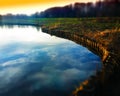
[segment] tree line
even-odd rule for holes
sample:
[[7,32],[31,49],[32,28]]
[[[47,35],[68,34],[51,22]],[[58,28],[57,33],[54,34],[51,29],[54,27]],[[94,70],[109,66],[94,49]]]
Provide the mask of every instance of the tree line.
[[90,2],[88,3],[78,3],[67,5],[63,7],[53,7],[41,12],[37,12],[33,14],[30,16],[28,16],[24,14],[19,14],[15,15],[11,14],[4,15],[0,15],[0,22],[3,19],[19,19],[34,18],[61,18],[59,17],[63,18],[67,17],[67,18],[71,17],[69,18],[76,17],[80,18],[83,17],[120,17],[120,0],[102,0],[104,1],[99,1],[95,3]]

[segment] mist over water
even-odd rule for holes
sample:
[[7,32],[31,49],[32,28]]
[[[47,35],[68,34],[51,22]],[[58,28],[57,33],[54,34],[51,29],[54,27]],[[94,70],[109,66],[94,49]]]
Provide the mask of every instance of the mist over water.
[[30,26],[21,26],[23,27],[17,26],[1,26],[0,29],[0,96],[69,96],[71,93],[75,88],[77,86],[83,81],[92,75],[94,75],[96,71],[96,67],[101,70],[101,63],[100,58],[85,48],[71,41],[53,36],[51,36],[42,32],[34,27]]

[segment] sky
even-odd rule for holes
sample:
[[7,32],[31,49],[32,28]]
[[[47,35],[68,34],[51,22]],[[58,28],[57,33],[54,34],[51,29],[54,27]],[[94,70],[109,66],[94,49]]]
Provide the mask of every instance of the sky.
[[35,13],[35,12],[39,12],[43,11],[48,8],[56,6],[64,6],[68,4],[72,4],[76,2],[95,2],[98,0],[0,0],[0,14],[3,14],[1,15],[9,13],[16,14],[21,13],[19,14],[23,13],[21,14],[27,14],[29,15]]

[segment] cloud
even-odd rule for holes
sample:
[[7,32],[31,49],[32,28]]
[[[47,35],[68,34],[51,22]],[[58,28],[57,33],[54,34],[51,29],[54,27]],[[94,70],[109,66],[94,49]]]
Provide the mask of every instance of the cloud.
[[[7,91],[12,93],[13,94],[18,94],[17,96],[24,96],[19,94],[25,94],[23,93],[27,91],[30,95],[31,92],[36,92],[37,89],[38,92],[44,92],[46,93],[51,91],[49,90],[53,90],[58,92],[58,94],[61,92],[67,92],[73,88],[82,81],[86,79],[90,76],[94,74],[96,69],[96,64],[97,62],[100,66],[100,58],[95,55],[88,50],[87,50],[79,45],[77,45],[73,42],[64,40],[58,41],[61,39],[60,38],[55,41],[57,37],[52,37],[52,38],[49,43],[46,41],[44,41],[48,43],[34,42],[19,42],[9,43],[8,45],[4,45],[4,46],[0,44],[0,72],[0,81],[1,79],[0,86],[0,94],[2,91],[7,93]],[[38,35],[39,39],[36,40],[39,40],[40,38]],[[36,33],[37,34],[33,36],[35,36],[38,34]],[[21,90],[18,89],[22,88],[21,89]],[[13,96],[15,95],[10,95]],[[47,95],[42,95],[45,96]]]
[[[13,51],[14,54],[11,56],[15,56],[22,53],[23,54],[22,52],[26,52],[25,53],[25,55],[21,55],[21,57],[15,58],[1,64],[2,67],[4,68],[3,71],[0,71],[2,75],[0,77],[2,80],[0,84],[1,86],[0,88],[3,90],[8,90],[12,88],[10,87],[14,87],[15,89],[19,88],[18,84],[16,84],[16,81],[20,85],[25,87],[19,92],[21,92],[24,90],[28,90],[28,92],[34,92],[37,90],[44,90],[44,92],[47,88],[47,91],[54,89],[61,91],[71,90],[74,86],[78,84],[82,81],[87,78],[91,75],[94,74],[94,66],[92,63],[94,62],[95,63],[100,61],[95,59],[98,57],[94,57],[95,55],[91,53],[87,50],[82,47],[78,46],[77,47],[75,43],[69,43],[68,46],[65,42],[65,44],[49,45],[39,45],[39,46],[35,44],[36,45],[29,47],[25,47],[29,49],[23,50],[25,48],[18,47],[20,49],[21,48],[23,51]],[[8,57],[12,55],[11,54],[10,52]],[[88,58],[90,54],[91,56],[92,57]],[[23,75],[26,78],[22,78]],[[14,86],[9,86],[12,84]],[[27,84],[28,84],[28,86],[24,86]],[[81,49],[82,51],[82,52],[80,51]],[[93,66],[91,67],[90,67],[91,65]],[[21,80],[20,82],[18,81]],[[13,81],[14,79],[14,83]]]
[[21,59],[12,60],[1,64],[1,66],[5,67],[10,66],[21,64],[22,64],[26,62],[25,58],[19,58]]
[[[18,81],[21,75],[22,69],[19,67],[8,67],[10,68],[6,68],[0,71],[0,93],[6,91],[10,89],[10,88],[16,86],[13,84],[17,84],[15,82],[17,82],[17,79]],[[12,80],[13,82],[11,82]]]

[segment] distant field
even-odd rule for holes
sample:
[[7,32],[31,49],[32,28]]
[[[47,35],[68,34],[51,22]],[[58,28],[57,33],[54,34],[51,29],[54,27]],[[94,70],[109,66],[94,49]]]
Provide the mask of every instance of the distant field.
[[111,29],[120,28],[120,18],[45,18],[43,19],[38,19],[38,20],[41,25],[45,25],[47,27],[52,28],[56,29],[54,28],[60,28],[58,29],[71,32],[75,32],[79,33],[84,32],[88,32],[92,31],[90,32],[102,31],[106,29]]
[[99,17],[97,18],[32,18],[20,19],[12,18],[2,19],[2,22],[0,23],[5,24],[17,24],[26,25],[24,24],[31,25],[35,25],[39,26],[44,25],[47,27],[58,27],[62,30],[78,32],[79,30],[79,32],[84,31],[96,31],[100,30],[100,31],[102,30],[116,28],[120,28],[120,19],[119,17],[115,17],[114,19],[114,17],[110,18],[106,17]]

